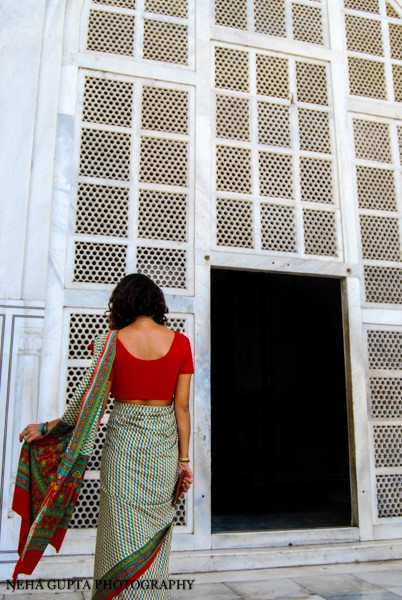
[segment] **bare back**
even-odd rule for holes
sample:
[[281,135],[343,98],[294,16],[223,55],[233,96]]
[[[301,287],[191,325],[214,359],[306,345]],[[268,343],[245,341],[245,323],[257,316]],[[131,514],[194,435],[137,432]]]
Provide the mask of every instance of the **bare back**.
[[174,332],[161,325],[157,324],[150,319],[139,317],[134,323],[118,331],[118,337],[129,352],[137,358],[144,360],[156,360],[166,355],[169,351],[174,339]]

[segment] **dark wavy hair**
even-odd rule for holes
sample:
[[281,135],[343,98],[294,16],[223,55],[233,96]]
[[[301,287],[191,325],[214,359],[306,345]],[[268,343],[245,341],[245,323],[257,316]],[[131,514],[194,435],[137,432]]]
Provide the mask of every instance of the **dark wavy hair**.
[[150,278],[142,274],[136,273],[125,276],[117,285],[112,293],[108,304],[109,310],[107,314],[110,329],[120,329],[133,323],[138,316],[151,316],[155,322],[161,325],[166,325],[167,321],[165,315],[168,311],[163,292]]

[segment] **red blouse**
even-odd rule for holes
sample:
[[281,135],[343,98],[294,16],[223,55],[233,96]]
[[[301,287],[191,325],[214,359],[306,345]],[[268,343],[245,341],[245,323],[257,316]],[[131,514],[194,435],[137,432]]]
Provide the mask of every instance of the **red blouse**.
[[112,381],[111,393],[113,397],[121,400],[140,399],[149,399],[168,400],[172,399],[178,375],[194,373],[193,359],[189,338],[176,330],[173,341],[167,353],[161,358],[150,360],[137,358],[129,352],[121,341],[117,337],[116,348],[116,353],[110,377]]

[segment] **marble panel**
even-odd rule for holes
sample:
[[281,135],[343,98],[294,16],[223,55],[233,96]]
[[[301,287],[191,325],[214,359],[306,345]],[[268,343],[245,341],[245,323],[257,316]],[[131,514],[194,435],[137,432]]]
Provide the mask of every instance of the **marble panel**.
[[2,26],[5,28],[11,28],[20,31],[30,31],[35,30],[42,25],[43,12],[46,4],[46,0],[37,0],[35,3],[30,0],[20,0],[16,3],[15,0],[2,0],[0,10]]
[[0,100],[0,126],[2,142],[0,148],[0,179],[2,191],[0,205],[2,217],[0,221],[0,254],[2,258],[0,270],[0,295],[5,298],[20,298],[25,241],[26,214],[28,201],[33,135],[35,115],[41,40],[41,30],[34,33],[27,33],[14,28],[5,29],[3,24],[0,33],[2,41],[0,49],[0,62],[2,66],[0,73],[0,88],[2,92]]
[[64,17],[66,0],[48,0],[44,24],[43,41],[41,49],[41,58],[33,143],[33,154],[29,200],[26,231],[26,247],[23,277],[23,297],[29,299],[45,299],[52,202],[53,175],[60,76]]

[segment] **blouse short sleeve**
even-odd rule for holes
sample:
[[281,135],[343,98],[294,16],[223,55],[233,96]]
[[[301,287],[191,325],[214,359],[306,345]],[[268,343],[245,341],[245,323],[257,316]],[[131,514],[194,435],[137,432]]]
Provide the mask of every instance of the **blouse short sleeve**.
[[187,337],[183,335],[182,337],[183,341],[183,359],[179,369],[179,374],[194,374],[194,368],[192,352],[190,342]]

